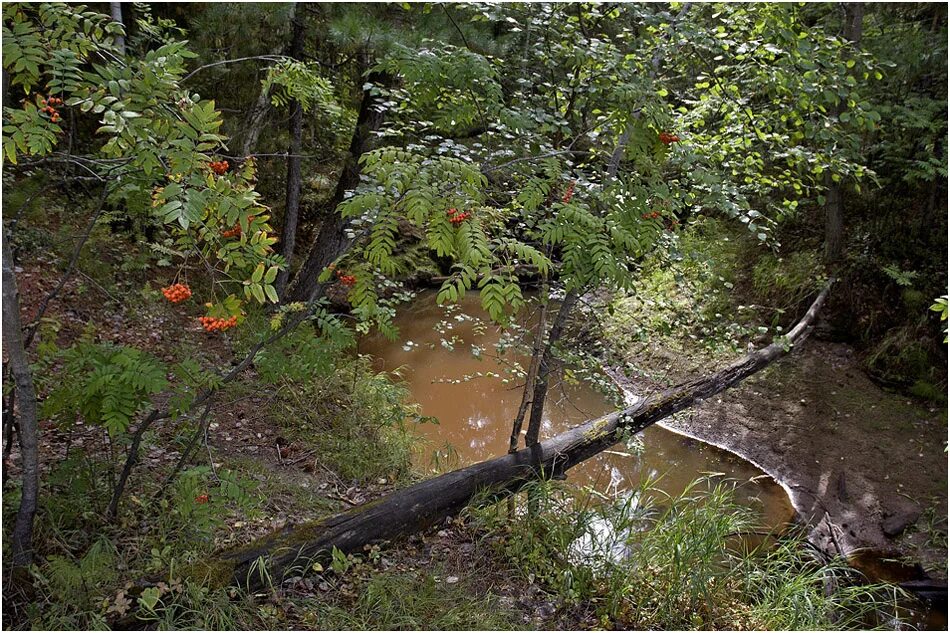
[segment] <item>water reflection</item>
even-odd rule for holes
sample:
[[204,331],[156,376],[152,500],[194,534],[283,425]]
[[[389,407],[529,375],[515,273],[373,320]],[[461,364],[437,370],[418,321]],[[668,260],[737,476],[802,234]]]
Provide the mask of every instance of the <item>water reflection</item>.
[[[400,328],[401,341],[393,343],[376,334],[363,339],[359,352],[374,355],[377,370],[393,371],[404,366],[403,374],[423,415],[437,417],[439,424],[422,424],[419,432],[435,448],[450,444],[457,452],[462,466],[506,453],[512,424],[521,400],[523,379],[520,372],[530,360],[511,349],[495,350],[498,343],[506,344],[502,331],[485,319],[477,296],[466,296],[461,305],[447,309],[435,305],[434,294],[426,294],[401,310],[395,324]],[[782,526],[794,515],[786,494],[777,484],[752,465],[723,450],[654,426],[639,434],[631,446],[618,445],[569,471],[569,478],[610,497],[634,488],[646,477],[657,480],[656,486],[671,496],[679,495],[698,476],[714,473],[744,482],[737,490],[739,500],[761,512],[766,527]],[[551,392],[543,416],[542,437],[549,437],[614,409],[608,399],[586,384],[561,380]],[[516,327],[530,328],[530,313]]]

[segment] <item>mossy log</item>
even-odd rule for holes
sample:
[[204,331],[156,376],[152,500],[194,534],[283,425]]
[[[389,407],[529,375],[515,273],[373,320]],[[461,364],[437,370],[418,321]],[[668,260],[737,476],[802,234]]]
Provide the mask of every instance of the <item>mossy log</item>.
[[806,336],[831,287],[830,280],[799,323],[781,340],[751,353],[720,371],[648,397],[628,408],[582,424],[532,447],[463,468],[413,485],[370,503],[320,521],[284,528],[246,547],[221,553],[218,558],[192,570],[194,576],[206,576],[215,584],[235,584],[254,592],[287,576],[305,573],[316,562],[326,564],[334,547],[344,553],[361,551],[364,545],[390,540],[416,532],[456,514],[477,495],[486,492],[500,496],[517,491],[528,482],[539,477],[558,477],[567,470],[654,423],[739,383],[783,356]]

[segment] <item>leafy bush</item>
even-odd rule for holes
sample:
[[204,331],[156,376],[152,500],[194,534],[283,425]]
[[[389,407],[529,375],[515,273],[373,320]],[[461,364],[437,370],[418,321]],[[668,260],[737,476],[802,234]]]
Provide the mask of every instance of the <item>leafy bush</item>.
[[372,371],[368,358],[347,358],[347,350],[353,342],[352,332],[327,319],[326,335],[318,337],[310,327],[302,327],[259,354],[255,364],[261,377],[275,386],[278,394],[275,421],[301,443],[316,448],[320,462],[328,465],[346,479],[370,480],[380,477],[398,478],[408,473],[415,438],[408,425],[420,419],[417,409],[409,403],[409,393],[406,387],[393,382],[389,375]]
[[73,423],[81,415],[87,423],[101,425],[113,436],[124,433],[137,412],[150,401],[151,396],[164,390],[168,384],[165,365],[153,356],[133,348],[105,343],[99,344],[85,338],[62,353],[64,367],[55,387],[44,403],[44,415],[59,416],[64,422]]

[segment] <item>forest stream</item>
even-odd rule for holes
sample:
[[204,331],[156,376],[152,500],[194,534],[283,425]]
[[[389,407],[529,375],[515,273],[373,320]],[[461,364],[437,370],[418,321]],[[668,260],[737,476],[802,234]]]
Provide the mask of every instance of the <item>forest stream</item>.
[[[509,345],[501,328],[491,322],[474,293],[467,295],[455,306],[437,306],[433,293],[427,292],[400,310],[395,321],[401,336],[393,343],[377,332],[360,340],[359,352],[373,357],[375,370],[397,373],[405,382],[422,415],[434,419],[416,427],[425,447],[416,452],[417,468],[466,466],[507,452],[511,428],[522,397],[523,380],[513,367],[527,367],[530,358]],[[695,480],[705,476],[735,482],[735,500],[754,511],[763,531],[779,533],[797,517],[787,490],[769,474],[732,451],[686,435],[659,423],[638,434],[639,441],[629,446],[619,444],[568,471],[568,480],[591,488],[607,498],[619,498],[650,478],[652,486],[673,497],[684,492]],[[608,397],[583,380],[562,379],[553,382],[543,417],[542,438],[549,437],[617,408]],[[911,568],[873,550],[862,550],[851,562],[872,579],[899,582],[917,577],[903,570]],[[947,617],[942,609],[911,609],[909,617],[912,627],[943,628]],[[533,310],[523,310],[515,329],[531,332],[537,320]],[[747,544],[761,542],[759,537],[748,537]]]
[[[418,431],[427,443],[426,450],[418,452],[419,468],[431,466],[434,453],[463,467],[507,452],[511,429],[522,395],[523,380],[510,371],[516,363],[526,368],[530,359],[511,348],[500,354],[495,348],[503,336],[501,329],[489,321],[476,294],[469,294],[455,307],[438,306],[428,293],[402,309],[395,321],[400,331],[400,339],[392,343],[377,333],[360,342],[360,352],[374,356],[376,370],[400,373],[423,414],[439,421],[419,425]],[[611,498],[637,487],[646,477],[655,480],[655,487],[672,496],[680,494],[699,477],[714,475],[736,482],[736,499],[756,512],[764,529],[779,530],[794,518],[795,513],[784,488],[754,465],[730,452],[655,425],[639,434],[640,442],[629,447],[619,444],[569,471],[568,478]],[[543,418],[542,437],[549,437],[616,409],[607,397],[584,381],[554,381]]]

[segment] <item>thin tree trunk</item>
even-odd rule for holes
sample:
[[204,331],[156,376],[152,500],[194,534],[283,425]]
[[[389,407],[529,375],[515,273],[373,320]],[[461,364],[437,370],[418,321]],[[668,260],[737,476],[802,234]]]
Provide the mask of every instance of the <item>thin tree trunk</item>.
[[271,106],[270,97],[270,91],[262,86],[262,88],[254,105],[248,117],[241,149],[241,156],[246,157],[252,155],[257,144],[260,134],[265,122]]
[[554,321],[538,367],[538,372],[534,384],[534,390],[531,405],[531,411],[525,441],[526,446],[530,447],[539,443],[540,430],[543,418],[543,411],[549,384],[550,373],[555,362],[553,349],[560,339],[571,312],[580,296],[580,292],[576,290],[570,290],[567,294],[560,306]]
[[[271,108],[270,90],[266,89],[262,86],[256,101],[249,114],[247,120],[241,148],[242,156],[246,157],[252,155],[257,146],[257,142]],[[277,47],[271,52],[271,56],[276,56],[282,51],[281,47]]]
[[4,239],[2,247],[2,310],[3,338],[19,402],[17,419],[22,475],[21,499],[15,522],[11,540],[11,558],[15,567],[28,566],[32,561],[32,543],[33,525],[37,507],[39,483],[37,403],[32,374],[23,341],[17,285],[11,248],[8,240]]
[[116,518],[120,501],[126,485],[131,473],[138,461],[139,448],[144,434],[156,420],[160,418],[160,412],[157,410],[152,410],[139,426],[133,435],[128,454],[118,481],[114,487],[112,496],[108,507],[106,513],[108,520],[112,521]]
[[833,181],[831,172],[827,172],[825,178],[825,186],[827,191],[825,197],[825,240],[824,259],[826,263],[833,264],[839,261],[842,254],[843,232],[843,207],[841,199],[841,189],[839,183]]
[[[369,150],[374,132],[380,128],[384,119],[384,112],[379,103],[380,99],[365,88],[363,92],[359,111],[348,154],[330,206],[331,211],[322,223],[318,236],[287,294],[288,301],[309,301],[321,291],[323,285],[317,280],[323,269],[345,252],[353,242],[346,234],[345,229],[347,223],[336,210],[347,192],[355,188],[359,183],[360,168],[359,159],[363,153]],[[382,84],[385,76],[375,72],[370,74],[365,83],[371,85]]]
[[537,327],[530,364],[527,374],[521,402],[514,420],[509,445],[509,453],[517,452],[519,439],[524,419],[532,400],[535,385],[539,370],[540,360],[543,354],[547,323],[548,295],[547,283],[541,287],[541,302]]
[[[840,179],[837,183],[832,179],[832,175],[829,171],[825,177],[826,196],[825,203],[825,242],[824,259],[827,264],[834,264],[840,261],[843,253],[844,233],[844,203]],[[851,43],[855,49],[859,48],[862,35],[864,10],[863,3],[843,3],[842,8],[844,15],[842,30],[842,36]],[[840,103],[831,108],[831,116],[837,118],[844,110],[844,106]]]
[[206,434],[209,417],[211,411],[212,401],[209,399],[198,421],[196,429],[189,442],[172,471],[166,477],[153,496],[153,500],[157,500],[164,496],[169,486],[175,479],[192,456],[198,444],[200,437]]
[[[283,297],[289,278],[294,252],[299,213],[302,172],[301,148],[302,144],[303,110],[299,101],[295,100],[291,104],[291,114],[289,122],[290,143],[287,160],[286,195],[285,212],[281,235],[281,253],[285,260],[286,267],[278,273],[275,285],[278,296]],[[304,22],[295,15],[292,18],[293,35],[289,55],[296,60],[303,55],[304,33]]]
[[[124,25],[121,2],[110,2],[110,7],[112,19],[115,22]],[[122,56],[126,55],[125,39],[124,35],[117,35],[115,38],[115,44]]]
[[104,210],[109,190],[108,186],[104,185],[95,210],[79,240],[76,244],[65,269],[57,284],[41,301],[28,327],[24,343],[27,348],[31,345],[43,317],[50,304],[59,294],[71,278],[77,266],[82,251]]
[[[567,295],[559,310],[543,353],[537,378],[534,384],[534,392],[531,404],[531,414],[525,440],[528,447],[538,444],[550,374],[554,360],[553,355],[553,348],[559,340],[570,313],[580,296],[580,291],[571,291]],[[633,131],[632,125],[629,121],[622,133],[607,165],[606,174],[608,180],[616,177],[625,150]],[[658,48],[651,61],[651,68],[648,75],[651,80],[657,77],[661,64],[663,48]],[[684,3],[676,17],[676,22],[680,21],[690,8],[691,3]],[[641,116],[638,109],[633,115],[634,120]],[[672,37],[673,29],[669,29],[667,39]]]

